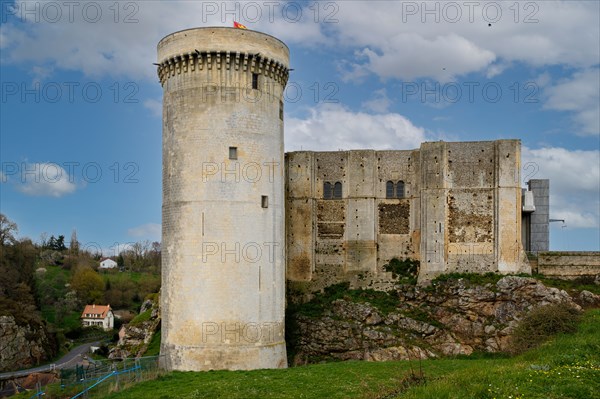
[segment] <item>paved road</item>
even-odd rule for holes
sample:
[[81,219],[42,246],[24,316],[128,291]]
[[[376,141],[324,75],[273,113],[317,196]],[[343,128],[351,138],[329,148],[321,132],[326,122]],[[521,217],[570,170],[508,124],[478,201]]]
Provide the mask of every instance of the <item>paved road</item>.
[[[74,348],[55,363],[53,364],[56,369],[60,369],[73,366],[82,360],[82,355],[90,351],[89,350],[90,346],[98,346],[101,341],[95,341],[95,342],[83,344]],[[10,372],[0,373],[0,380],[2,380],[26,376],[32,373],[50,371],[53,365],[48,364],[49,365],[40,366],[24,370]]]

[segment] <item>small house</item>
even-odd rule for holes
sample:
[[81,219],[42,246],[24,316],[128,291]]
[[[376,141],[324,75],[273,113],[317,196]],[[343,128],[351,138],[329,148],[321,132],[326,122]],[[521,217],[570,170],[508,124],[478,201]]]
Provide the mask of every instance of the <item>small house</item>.
[[100,261],[100,265],[99,268],[102,269],[113,269],[118,267],[118,263],[113,260],[109,258],[105,258]]
[[83,327],[88,327],[95,326],[103,328],[105,330],[110,330],[114,328],[114,315],[109,305],[97,305],[93,304],[91,305],[86,305],[86,306],[81,316],[82,324]]

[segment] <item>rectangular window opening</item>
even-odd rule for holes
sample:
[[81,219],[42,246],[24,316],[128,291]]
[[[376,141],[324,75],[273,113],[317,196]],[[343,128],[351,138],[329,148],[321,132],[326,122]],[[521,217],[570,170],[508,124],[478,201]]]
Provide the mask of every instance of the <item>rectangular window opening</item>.
[[252,73],[252,89],[258,89],[258,74],[254,73]]
[[229,147],[229,159],[232,160],[237,160],[238,158],[237,151],[237,147]]
[[261,207],[264,208],[268,208],[268,196],[261,196]]

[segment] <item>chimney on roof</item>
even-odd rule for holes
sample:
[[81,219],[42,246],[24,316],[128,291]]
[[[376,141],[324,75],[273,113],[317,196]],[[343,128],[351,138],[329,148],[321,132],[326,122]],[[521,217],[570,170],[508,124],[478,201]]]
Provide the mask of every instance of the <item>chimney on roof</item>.
[[95,308],[95,304],[93,304],[92,307]]

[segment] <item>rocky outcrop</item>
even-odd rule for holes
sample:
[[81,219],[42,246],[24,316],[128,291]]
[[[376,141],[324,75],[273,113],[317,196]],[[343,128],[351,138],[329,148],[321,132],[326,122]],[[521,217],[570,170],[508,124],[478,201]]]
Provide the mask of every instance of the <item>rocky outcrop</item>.
[[600,307],[600,295],[593,294],[590,291],[584,290],[579,293],[579,294],[576,299],[577,303],[584,307]]
[[44,324],[26,323],[18,323],[14,317],[10,315],[0,316],[0,372],[5,371],[11,371],[38,365],[54,356],[54,337],[48,333]]
[[111,359],[139,357],[143,355],[160,325],[160,311],[158,297],[153,299],[147,299],[141,306],[139,315],[128,324],[124,326],[117,345],[111,349],[108,357]]
[[[428,287],[404,286],[389,294],[397,296],[397,303],[391,311],[388,307],[369,302],[358,303],[350,298],[336,299],[318,316],[303,314],[301,310],[290,316],[288,327],[288,343],[295,354],[293,363],[300,364],[330,359],[358,359],[374,361],[427,358],[445,355],[469,355],[475,351],[496,352],[509,350],[511,332],[525,314],[535,307],[558,303],[563,303],[578,309],[582,309],[565,291],[545,286],[534,278],[506,276],[494,284],[476,285],[462,279],[437,282]],[[590,304],[600,300],[600,296],[587,292],[581,294],[580,300]]]

